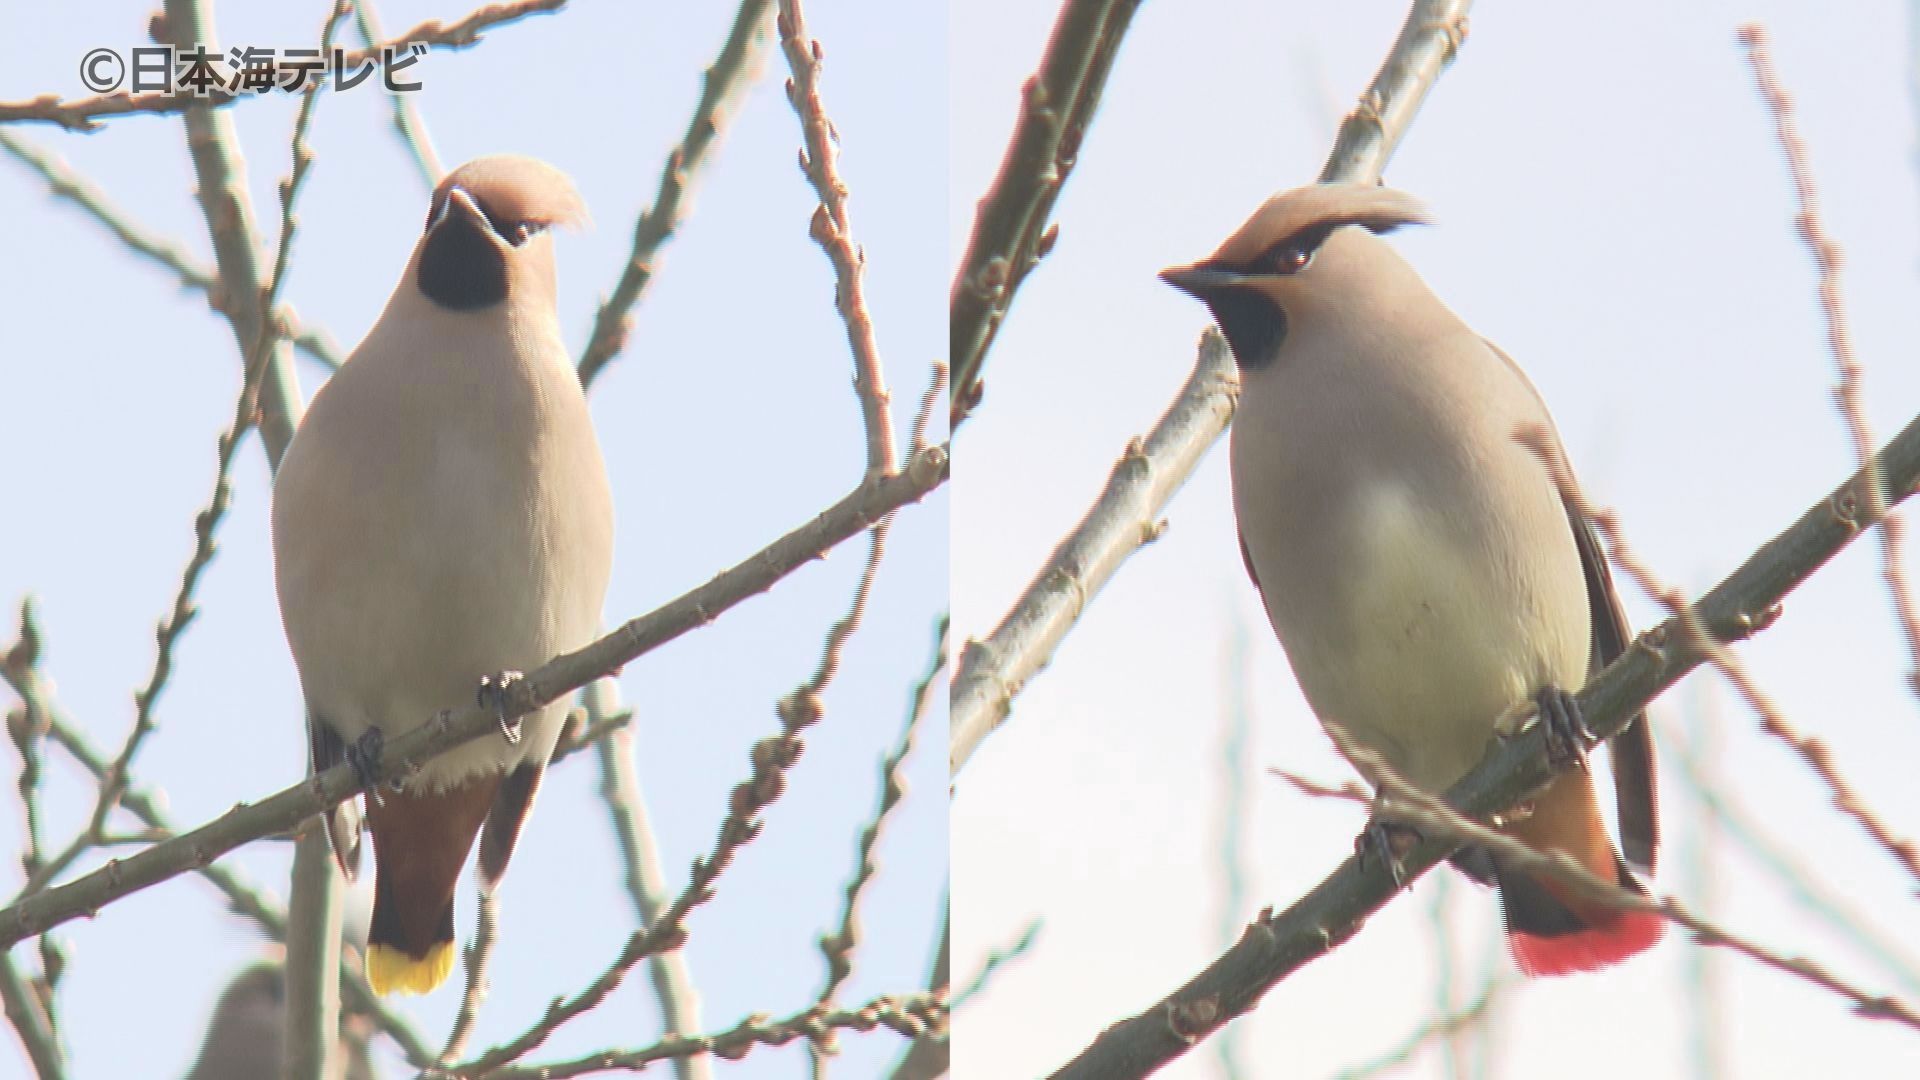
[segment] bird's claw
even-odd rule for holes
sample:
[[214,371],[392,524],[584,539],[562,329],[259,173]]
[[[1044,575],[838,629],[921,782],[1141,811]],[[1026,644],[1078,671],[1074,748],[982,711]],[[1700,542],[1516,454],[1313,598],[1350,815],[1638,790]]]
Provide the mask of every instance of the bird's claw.
[[384,733],[379,726],[369,726],[359,737],[346,745],[343,757],[353,770],[360,785],[367,790],[369,798],[379,802],[378,770],[384,746]]
[[521,672],[508,670],[481,679],[477,699],[479,705],[492,708],[496,713],[502,735],[510,745],[518,745],[522,736],[521,718],[506,716],[506,698],[510,688],[524,677]]
[[1558,686],[1549,685],[1541,690],[1537,698],[1538,713],[1546,733],[1546,743],[1549,760],[1556,769],[1576,765],[1583,769],[1587,768],[1587,750],[1596,740],[1587,725],[1577,698]]
[[1354,848],[1363,869],[1373,860],[1380,860],[1390,872],[1396,889],[1406,885],[1406,871],[1402,858],[1403,853],[1411,849],[1420,841],[1420,834],[1413,827],[1383,821],[1376,818],[1370,822],[1356,838]]

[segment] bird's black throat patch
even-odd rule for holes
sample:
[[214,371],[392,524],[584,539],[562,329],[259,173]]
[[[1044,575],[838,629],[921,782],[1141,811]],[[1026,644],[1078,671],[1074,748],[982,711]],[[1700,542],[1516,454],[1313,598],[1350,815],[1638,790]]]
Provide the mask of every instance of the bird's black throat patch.
[[1240,287],[1225,287],[1205,291],[1200,297],[1212,313],[1231,349],[1237,366],[1243,370],[1257,370],[1273,364],[1286,335],[1287,324],[1284,312],[1273,299],[1256,289]]
[[471,215],[456,208],[429,233],[418,265],[417,282],[422,293],[439,306],[456,311],[471,311],[491,306],[504,300],[507,292],[507,277],[504,255],[484,226]]

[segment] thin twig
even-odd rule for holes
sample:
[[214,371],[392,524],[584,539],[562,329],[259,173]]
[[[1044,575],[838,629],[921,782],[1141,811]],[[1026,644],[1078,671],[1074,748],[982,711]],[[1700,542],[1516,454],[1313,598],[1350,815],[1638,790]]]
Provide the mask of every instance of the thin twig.
[[1498,830],[1465,817],[1440,798],[1419,789],[1402,777],[1384,758],[1353,738],[1340,724],[1328,721],[1323,724],[1340,751],[1374,782],[1385,797],[1385,807],[1394,818],[1415,828],[1426,838],[1443,838],[1454,846],[1470,844],[1492,850],[1504,866],[1538,877],[1550,877],[1589,900],[1624,910],[1655,914],[1691,931],[1700,944],[1729,948],[1763,964],[1849,999],[1862,1018],[1892,1020],[1920,1031],[1920,1010],[1894,997],[1869,994],[1834,976],[1818,964],[1803,958],[1790,958],[1703,920],[1671,897],[1651,897],[1595,875],[1569,853],[1540,851]]
[[[951,1068],[951,1040],[944,1016],[941,1025],[927,1030],[911,1042],[889,1075],[888,1080],[935,1080],[948,1074]],[[926,983],[929,995],[944,1001],[949,998],[951,966],[950,938],[952,921],[950,890],[943,904],[943,916],[940,934],[934,950]]]
[[1125,559],[1161,533],[1159,513],[1230,420],[1239,392],[1229,349],[1218,333],[1210,330],[1201,339],[1196,364],[1181,392],[1147,436],[1130,441],[1097,502],[1055,551],[1007,615],[984,641],[971,641],[962,649],[952,684],[950,727],[950,775],[956,775],[980,744],[1008,717],[1013,699],[1049,661],[1055,649]]
[[[183,286],[207,295],[210,305],[217,300],[217,276],[213,270],[197,264],[177,242],[150,233],[134,222],[93,183],[62,160],[15,133],[0,128],[0,148],[35,171],[48,186],[51,195],[75,205],[108,230],[131,251],[171,271]],[[326,330],[304,326],[290,305],[281,305],[275,313],[296,347],[332,370],[338,368],[345,358]]]
[[1035,918],[1028,923],[1017,938],[1008,945],[989,950],[979,969],[963,988],[952,997],[952,1006],[957,1009],[980,997],[987,989],[995,976],[1007,965],[1023,957],[1036,946],[1043,924],[1042,919]]
[[[848,611],[830,628],[820,661],[812,678],[783,698],[778,709],[785,725],[779,755],[797,757],[801,750],[800,732],[824,719],[824,692],[839,668],[846,644],[860,625],[874,585],[892,522],[890,515],[876,524],[869,534],[869,552]],[[871,871],[871,846],[878,832],[863,836],[861,871],[847,888],[847,908],[839,935],[821,940],[821,947],[829,962],[828,980],[816,1004],[825,1006],[840,983],[851,973],[850,954],[855,942],[854,920],[859,889]],[[825,1055],[834,1051],[831,1030],[810,1044],[809,1051],[815,1077],[823,1076]],[[889,793],[898,798],[897,789],[889,787]]]
[[927,670],[912,690],[906,718],[895,746],[882,760],[880,772],[881,790],[875,811],[859,837],[855,871],[846,884],[837,929],[821,936],[819,944],[828,968],[824,984],[816,997],[816,1004],[830,1004],[853,970],[852,954],[859,941],[859,904],[862,892],[879,868],[874,852],[890,815],[907,792],[902,768],[933,705],[936,680],[947,664],[949,619],[944,613],[936,624],[933,652]]
[[[1704,653],[1711,664],[1732,684],[1760,720],[1764,730],[1794,751],[1829,789],[1834,807],[1853,820],[1915,880],[1920,884],[1920,846],[1894,833],[1863,800],[1833,762],[1829,749],[1818,739],[1801,734],[1733,652],[1720,644],[1693,617],[1683,593],[1663,582],[1627,545],[1623,530],[1613,512],[1592,506],[1586,499],[1548,433],[1540,428],[1527,428],[1516,437],[1542,461],[1567,504],[1589,519],[1607,542],[1612,561],[1633,578],[1641,590],[1676,617],[1690,647]],[[1860,510],[1885,522],[1885,504],[1876,509],[1865,505]],[[1880,485],[1876,477],[1868,482],[1875,489]]]
[[67,1075],[65,1058],[50,1024],[50,1018],[32,984],[20,974],[10,953],[0,949],[0,1001],[40,1080],[63,1080]]
[[[1797,229],[1815,262],[1820,303],[1826,321],[1828,345],[1840,377],[1834,396],[1848,429],[1858,465],[1870,464],[1875,441],[1865,413],[1862,368],[1854,352],[1840,281],[1842,253],[1822,222],[1808,151],[1793,119],[1793,104],[1773,67],[1764,26],[1749,23],[1738,30],[1760,93],[1770,111],[1798,199]],[[1920,694],[1920,608],[1904,575],[1902,551],[1903,522],[1898,515],[1887,515],[1884,489],[1876,482],[1867,493],[1869,518],[1879,520],[1882,570],[1896,618],[1906,638],[1913,666],[1907,678],[1911,689]]]
[[30,596],[22,600],[19,616],[19,630],[17,640],[0,659],[0,676],[16,689],[22,703],[21,709],[6,714],[8,731],[21,757],[21,771],[18,786],[22,807],[25,838],[21,861],[23,869],[29,878],[38,873],[44,860],[40,792],[43,761],[41,751],[52,719],[40,704],[42,677],[39,669],[42,641],[33,600]]
[[712,65],[704,72],[702,92],[679,144],[669,152],[652,205],[636,221],[631,252],[611,295],[600,307],[578,365],[582,385],[590,386],[607,364],[624,350],[632,324],[631,312],[651,282],[660,250],[670,241],[691,211],[690,198],[740,103],[761,72],[772,0],[743,0],[726,41]]
[[[168,614],[159,625],[154,666],[144,687],[135,693],[135,721],[100,787],[87,828],[75,842],[28,880],[24,893],[36,892],[64,870],[105,832],[107,818],[124,791],[133,759],[154,729],[154,709],[171,676],[174,645],[198,613],[193,598],[202,573],[215,553],[214,535],[231,501],[230,473],[239,441],[256,420],[258,391],[279,338],[269,319],[256,324],[256,336],[248,345],[246,364],[233,418],[218,440],[213,495],[194,521],[195,545]],[[304,136],[318,95],[317,88],[303,96],[293,136],[293,165],[291,177],[282,188],[282,230],[273,268],[253,310],[273,311],[276,306],[290,252],[293,225],[292,201],[312,161]],[[329,20],[323,39],[322,51],[328,47],[335,21]]]
[[587,717],[583,725],[576,728],[570,725],[564,733],[549,762],[550,767],[581,751],[599,746],[609,739],[614,733],[629,726],[635,717],[631,710],[620,710],[609,715],[604,713]]
[[[596,748],[601,770],[601,792],[621,852],[624,882],[639,926],[650,926],[660,919],[669,901],[664,889],[665,876],[635,762],[635,739],[630,729],[624,727]],[[665,1034],[672,1037],[700,1030],[700,1002],[683,949],[655,953],[647,958],[649,974],[660,1009]],[[582,696],[590,723],[619,707],[618,683],[605,677],[587,685]],[[708,1080],[712,1071],[705,1057],[686,1057],[674,1061],[677,1080]]]
[[1393,1048],[1367,1063],[1350,1067],[1336,1074],[1336,1080],[1371,1080],[1409,1065],[1418,1054],[1434,1041],[1452,1038],[1479,1025],[1492,1011],[1498,999],[1513,983],[1509,978],[1497,977],[1485,981],[1478,995],[1469,1003],[1457,1010],[1444,1013],[1428,1020],[1406,1036]]
[[[1115,1024],[1055,1076],[1062,1078],[1121,1080],[1146,1076],[1254,1006],[1270,987],[1357,933],[1362,923],[1414,879],[1451,853],[1449,842],[1423,840],[1402,856],[1402,874],[1391,873],[1380,860],[1349,859],[1283,913],[1263,912],[1236,944],[1185,985],[1143,1013]],[[1811,507],[1790,528],[1767,543],[1693,606],[1691,613],[1720,642],[1739,640],[1765,627],[1764,613],[1861,534],[1861,488],[1872,481],[1863,469]],[[1617,735],[1638,711],[1706,659],[1674,616],[1636,640],[1616,661],[1590,679],[1578,695],[1579,709],[1597,739]],[[1487,756],[1446,793],[1446,801],[1468,817],[1492,816],[1526,797],[1553,778],[1542,724],[1509,738],[1497,741]],[[1893,504],[1920,487],[1920,417],[1915,417],[1875,459]]]
[[909,459],[926,449],[929,432],[941,394],[946,389],[949,376],[949,367],[944,363],[935,361],[928,387],[923,395],[911,429],[907,452]]
[[[330,842],[316,821],[310,821],[298,840],[293,864],[287,940],[283,1074],[287,1080],[326,1080],[339,1062],[340,942],[344,881],[333,861]],[[302,97],[291,139],[289,176],[280,184],[280,226],[273,264],[261,293],[259,311],[275,312],[287,277],[296,225],[295,205],[312,165],[313,155],[307,137],[321,92],[318,83]],[[222,449],[224,457],[216,504],[224,508],[225,469],[234,446],[254,419],[248,396],[276,357],[284,331],[270,315],[259,322],[258,338],[248,352],[240,411]],[[338,28],[351,8],[351,0],[336,0],[322,28],[318,53],[329,55]],[[200,523],[204,546],[209,549],[213,523],[204,519]],[[124,755],[111,776],[123,776],[132,754]],[[150,710],[150,698],[140,697],[142,714]],[[191,581],[181,592],[185,601]]]
[[[1775,880],[1795,904],[1839,936],[1851,941],[1858,956],[1873,962],[1901,984],[1907,993],[1920,997],[1920,967],[1907,952],[1908,943],[1898,942],[1872,924],[1868,917],[1852,907],[1847,898],[1828,891],[1818,875],[1782,847],[1762,821],[1763,817],[1738,802],[1729,789],[1713,782],[1716,775],[1706,767],[1711,749],[1669,738],[1663,759],[1677,765],[1682,787],[1697,799],[1707,818],[1702,826],[1722,831]],[[1682,889],[1690,895],[1701,895],[1700,889]]]
[[[1244,619],[1236,616],[1231,622],[1222,673],[1226,706],[1222,726],[1223,736],[1216,760],[1222,797],[1219,812],[1219,869],[1222,882],[1218,948],[1231,945],[1247,913],[1247,886],[1244,847],[1245,822],[1252,814],[1247,768],[1252,720],[1248,631]],[[1241,1080],[1249,1076],[1243,1044],[1244,1029],[1230,1027],[1217,1042],[1216,1048],[1222,1080]]]
[[[48,738],[98,781],[105,779],[108,763],[104,755],[92,746],[54,699],[45,692],[44,680],[16,680],[9,675],[8,682],[31,713],[45,718]],[[272,941],[285,942],[288,930],[286,913],[224,864],[212,863],[197,868],[198,873],[225,895],[231,910],[255,923]],[[393,1039],[411,1064],[423,1067],[433,1055],[403,1017],[385,1006],[371,990],[359,973],[343,968],[342,975],[347,1008],[365,1017]],[[173,838],[179,833],[160,808],[161,800],[131,783],[120,800],[121,808],[135,816],[157,837]],[[0,674],[8,674],[11,669],[0,665]]]
[[[736,785],[710,853],[694,862],[687,885],[656,921],[633,933],[613,962],[587,987],[570,998],[556,1000],[537,1023],[518,1036],[459,1068],[463,1073],[486,1072],[515,1061],[543,1043],[560,1026],[603,1002],[638,962],[660,952],[680,948],[686,937],[685,920],[693,908],[712,898],[714,882],[742,847],[756,838],[764,825],[758,815],[785,791],[785,774],[800,756],[799,734],[823,716],[820,694],[837,669],[841,647],[858,624],[872,586],[891,513],[890,509],[863,518],[872,524],[869,557],[848,615],[834,626],[813,679],[780,701],[781,733],[761,739],[752,749],[752,777]],[[613,670],[673,635],[662,630],[655,641],[636,628],[637,620],[583,650],[560,658],[515,687],[537,685],[546,673],[567,692]],[[946,469],[945,449],[933,449],[904,473],[880,477],[863,484],[859,492],[886,490],[905,479],[921,494],[939,482]],[[745,594],[711,607],[679,601],[644,619],[652,621],[671,608],[686,612],[679,618],[708,621]],[[783,553],[795,559],[803,557],[796,539],[807,529],[785,536],[777,547],[795,543]],[[505,715],[515,715],[522,708],[515,693]],[[753,569],[762,556],[731,573]],[[706,588],[712,592],[728,574]],[[633,649],[634,642],[648,642],[643,648]],[[814,553],[825,549],[816,543]]]
[[[260,95],[215,92],[203,97],[181,92],[115,93],[71,100],[49,93],[26,101],[0,102],[0,122],[51,122],[72,131],[94,131],[105,118],[135,114],[169,114],[219,108]],[[410,44],[417,43],[439,48],[460,49],[478,43],[482,32],[536,14],[552,11],[564,6],[566,0],[521,0],[484,5],[450,25],[431,19],[377,46],[343,52],[342,68],[355,71],[371,60],[380,61],[384,49],[403,55]],[[215,38],[180,34],[175,18],[178,0],[166,4],[166,22],[176,28],[171,43],[183,49]]]
[[[428,190],[436,188],[445,172],[423,120],[409,93],[388,91],[394,130],[414,161]],[[369,50],[376,49],[384,39],[378,15],[372,0],[354,0],[354,12],[357,26],[363,45]]]
[[[950,466],[945,446],[932,447],[903,472],[861,486],[809,522],[705,584],[572,653],[561,655],[514,684],[497,709],[467,702],[387,742],[380,767],[368,779],[377,785],[404,775],[419,762],[488,733],[498,733],[500,722],[538,709],[674,639],[709,622],[738,603],[771,587],[796,569],[900,507],[919,500],[946,481]],[[191,832],[0,909],[0,949],[78,917],[93,915],[108,903],[191,869],[197,869],[246,842],[290,829],[369,788],[351,765],[341,764],[253,804],[243,804]]]
[[995,181],[980,202],[973,229],[950,292],[950,347],[954,376],[950,423],[956,428],[979,399],[984,359],[1021,283],[1035,264],[1051,250],[1056,233],[1047,227],[1050,212],[1074,166],[1113,62],[1140,0],[1068,0],[1062,6],[1037,71],[1023,84],[1021,108]]
[[815,1005],[777,1021],[761,1015],[750,1016],[728,1030],[708,1035],[668,1037],[645,1049],[626,1051],[602,1051],[571,1061],[485,1071],[462,1071],[457,1075],[499,1080],[559,1080],[604,1071],[619,1070],[638,1071],[657,1061],[706,1053],[728,1061],[741,1059],[758,1046],[782,1046],[800,1038],[818,1038],[828,1033],[845,1030],[867,1032],[883,1026],[909,1038],[944,1021],[947,1009],[942,1001],[917,994],[909,997],[882,996],[853,1009],[825,1009]]
[[[349,1011],[366,1019],[394,1041],[410,1065],[421,1066],[432,1060],[432,1052],[404,1016],[388,1007],[371,989],[361,972],[342,966],[341,973],[344,1004]],[[284,943],[288,935],[288,914],[225,865],[210,862],[196,871],[225,895],[232,910],[256,923],[273,941]],[[57,717],[49,734],[97,779],[105,774],[105,762],[71,723]],[[130,788],[121,801],[122,808],[144,821],[155,834],[171,838],[180,835],[160,810],[158,801],[136,788]]]
[[[1688,1014],[1685,1027],[1694,1080],[1718,1080],[1728,1074],[1727,975],[1723,956],[1715,949],[1695,949],[1683,957],[1684,999]],[[1720,765],[1724,758],[1723,727],[1717,685],[1702,679],[1695,683],[1683,713],[1684,740],[1666,739],[1664,747],[1670,762],[1677,743],[1684,786],[1698,795],[1710,787],[1717,794],[1724,786]],[[1725,892],[1720,864],[1726,827],[1722,815],[1711,811],[1693,818],[1693,826],[1682,833],[1679,851],[1679,890],[1708,911],[1722,911]],[[1805,882],[1788,882],[1790,889]],[[1853,929],[1869,932],[1864,925]]]
[[882,475],[894,467],[894,441],[888,388],[863,285],[866,252],[855,242],[848,208],[848,189],[837,169],[838,131],[826,113],[820,90],[823,49],[809,34],[800,0],[779,0],[776,25],[792,74],[785,91],[800,120],[806,143],[799,162],[820,200],[810,224],[810,235],[828,255],[836,274],[835,302],[844,322],[854,363],[854,385],[860,402],[866,435],[868,476]]
[[[1143,455],[1136,439],[1090,512],[1059,547],[986,642],[970,644],[962,653],[954,684],[950,773],[956,774],[981,741],[1006,719],[1013,698],[1046,662],[1096,593],[1127,558],[1158,530],[1157,515],[1230,422],[1233,380],[1228,349],[1215,333],[1208,332],[1193,376],[1147,441],[1153,450]],[[1345,119],[1321,181],[1365,182],[1376,178],[1436,79],[1454,57],[1464,38],[1469,0],[1416,0],[1395,44],[1357,108]],[[964,370],[956,364],[954,402],[958,410],[967,396]],[[1175,431],[1168,426],[1177,416],[1182,420]]]
[[465,1055],[468,1041],[477,1025],[480,1008],[490,989],[488,978],[489,963],[498,938],[497,900],[492,892],[482,889],[479,894],[474,942],[463,950],[466,973],[466,978],[461,1002],[455,1021],[437,1060],[442,1065],[450,1064]]

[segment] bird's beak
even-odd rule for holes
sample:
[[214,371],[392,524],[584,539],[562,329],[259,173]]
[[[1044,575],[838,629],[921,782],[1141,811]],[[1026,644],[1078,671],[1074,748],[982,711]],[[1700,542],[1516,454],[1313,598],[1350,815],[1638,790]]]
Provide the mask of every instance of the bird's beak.
[[1244,273],[1198,264],[1192,266],[1170,267],[1160,272],[1159,277],[1169,284],[1196,297],[1203,297],[1206,293],[1225,288],[1247,285],[1256,279]]
[[496,234],[492,225],[472,197],[465,189],[456,186],[449,189],[447,198],[440,215],[429,229],[430,233],[445,224],[451,215],[458,213],[466,215],[480,233],[493,239],[497,246],[508,247],[513,246]]

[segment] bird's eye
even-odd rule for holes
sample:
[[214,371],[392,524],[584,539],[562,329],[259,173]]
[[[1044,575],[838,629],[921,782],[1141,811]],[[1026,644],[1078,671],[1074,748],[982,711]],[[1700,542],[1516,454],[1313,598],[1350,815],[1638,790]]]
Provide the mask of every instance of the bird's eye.
[[514,228],[514,237],[512,241],[515,247],[523,245],[532,238],[546,231],[549,226],[547,222],[525,221],[517,224]]
[[1270,274],[1290,275],[1306,267],[1312,260],[1312,252],[1298,247],[1284,245],[1273,248],[1259,259],[1255,267],[1258,272]]

